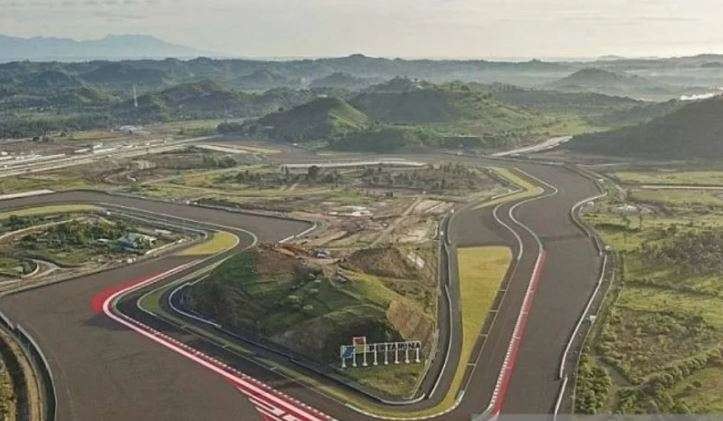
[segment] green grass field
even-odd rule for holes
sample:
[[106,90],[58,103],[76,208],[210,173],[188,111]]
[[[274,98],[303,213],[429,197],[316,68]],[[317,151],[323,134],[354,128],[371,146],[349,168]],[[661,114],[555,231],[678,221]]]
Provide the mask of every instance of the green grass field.
[[53,214],[83,212],[99,211],[100,207],[89,205],[51,205],[49,206],[33,207],[19,210],[0,213],[0,220],[8,218],[14,215],[19,217],[34,216]]
[[[29,270],[24,270],[23,260],[17,258],[4,256],[0,256],[0,276],[17,277],[25,274]],[[30,269],[31,265],[26,264],[27,269]]]
[[[719,356],[723,345],[723,285],[720,281],[722,274],[715,263],[720,261],[716,254],[708,260],[697,251],[690,251],[677,242],[689,236],[704,242],[705,234],[723,231],[723,204],[698,192],[673,190],[649,191],[634,190],[627,202],[643,201],[661,207],[641,217],[615,212],[620,203],[603,202],[584,216],[601,235],[605,243],[612,246],[622,260],[618,282],[612,289],[607,307],[583,355],[578,376],[576,410],[583,413],[679,413],[683,412],[704,413],[721,411],[720,385],[723,378],[723,362]],[[703,249],[715,254],[719,245],[711,244]]]
[[686,190],[664,189],[635,189],[631,191],[631,198],[637,201],[649,203],[657,203],[681,206],[706,205],[723,206],[723,189],[719,191],[684,189]]
[[45,174],[41,176],[24,176],[0,178],[0,194],[10,194],[36,190],[47,189],[58,191],[63,190],[68,190],[94,187],[94,184],[87,181],[81,178],[73,176],[63,176],[47,175]]
[[697,171],[675,170],[660,170],[658,171],[622,171],[614,173],[614,176],[624,183],[635,184],[659,184],[682,185],[706,185],[723,186],[723,171]]
[[453,392],[448,394],[445,399],[446,404],[453,402],[462,384],[467,365],[470,361],[474,346],[480,337],[482,329],[504,277],[510,265],[512,258],[511,250],[507,247],[486,246],[480,247],[458,248],[457,253],[459,272],[460,294],[460,304],[462,315],[462,348],[459,362],[450,388]]

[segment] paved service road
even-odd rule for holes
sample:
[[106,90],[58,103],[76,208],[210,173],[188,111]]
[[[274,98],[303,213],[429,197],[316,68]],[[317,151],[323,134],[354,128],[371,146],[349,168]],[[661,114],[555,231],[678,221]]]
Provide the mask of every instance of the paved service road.
[[[488,208],[465,207],[453,217],[447,233],[452,246],[500,244],[510,245],[519,258],[505,280],[497,314],[486,336],[480,337],[464,398],[456,409],[438,418],[446,420],[465,420],[486,410],[505,413],[551,413],[560,386],[557,375],[561,353],[596,282],[599,259],[591,241],[570,221],[569,212],[574,203],[596,194],[594,183],[563,167],[526,163],[502,163],[495,161],[494,165],[516,166],[547,183],[543,196]],[[58,397],[58,420],[133,419],[258,419],[259,402],[252,402],[228,380],[188,358],[110,319],[91,303],[100,292],[171,269],[192,261],[192,257],[164,257],[2,298],[0,308],[34,336],[49,359]],[[87,192],[71,192],[1,201],[2,208],[52,203],[90,203],[124,206],[172,219],[187,218],[202,224],[215,224],[240,235],[242,248],[254,240],[242,230],[250,230],[263,242],[275,241],[308,228],[305,223],[182,205]],[[146,327],[221,360],[296,399],[338,419],[369,419],[345,405],[297,384],[160,321],[142,319]],[[439,391],[428,400],[399,409],[400,413],[431,406],[444,395]],[[452,332],[453,344],[449,366],[455,367],[459,333]],[[452,378],[451,370],[444,371],[438,389],[444,392]],[[138,319],[144,318],[125,304],[119,307],[120,312]],[[523,302],[531,306],[527,320],[520,317]],[[454,278],[449,289],[454,301],[459,292]],[[510,340],[516,325],[521,338],[519,342]],[[526,323],[526,329],[519,330],[521,320]]]

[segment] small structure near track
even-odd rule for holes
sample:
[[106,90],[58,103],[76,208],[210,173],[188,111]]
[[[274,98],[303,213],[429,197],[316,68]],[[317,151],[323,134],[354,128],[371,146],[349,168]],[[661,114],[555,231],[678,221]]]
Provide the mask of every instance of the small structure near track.
[[391,363],[396,364],[403,363],[408,364],[421,362],[420,355],[422,346],[420,341],[385,342],[368,344],[365,337],[361,336],[352,338],[352,345],[340,345],[340,352],[341,368],[347,368],[347,362],[351,361],[351,367],[358,367],[360,363],[362,367],[366,367],[370,365],[375,366],[382,364],[387,365]]

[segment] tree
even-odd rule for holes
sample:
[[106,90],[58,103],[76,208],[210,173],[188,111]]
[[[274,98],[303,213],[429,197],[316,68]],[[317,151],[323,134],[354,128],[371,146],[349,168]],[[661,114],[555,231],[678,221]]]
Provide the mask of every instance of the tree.
[[316,180],[316,179],[320,173],[320,169],[317,165],[313,165],[308,168],[307,173],[307,179],[312,180]]

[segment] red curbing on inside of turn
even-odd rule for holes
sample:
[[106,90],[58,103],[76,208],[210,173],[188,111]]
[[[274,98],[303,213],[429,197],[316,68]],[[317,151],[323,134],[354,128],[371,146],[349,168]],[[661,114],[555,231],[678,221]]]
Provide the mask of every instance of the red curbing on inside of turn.
[[503,410],[508,388],[517,359],[521,343],[524,336],[533,300],[537,290],[546,256],[546,252],[542,249],[539,254],[529,283],[523,301],[502,366],[493,393],[490,407],[491,409],[490,414],[495,417],[499,415]]
[[125,315],[117,311],[112,304],[114,300],[125,293],[137,288],[148,285],[188,268],[188,264],[162,273],[127,282],[114,288],[105,290],[93,297],[93,301],[102,299],[101,304],[102,311],[110,318],[153,341],[181,355],[211,371],[219,375],[234,385],[236,389],[248,398],[255,407],[264,421],[288,420],[311,421],[319,421],[332,420],[333,418],[279,391],[274,389],[260,381],[237,370],[229,365],[210,356],[166,334]]
[[149,276],[148,275],[127,281],[120,284],[109,287],[99,292],[93,296],[90,303],[92,311],[96,314],[103,312],[103,305],[106,300],[117,292],[123,290],[128,289],[150,278],[156,277],[159,274],[154,274]]

